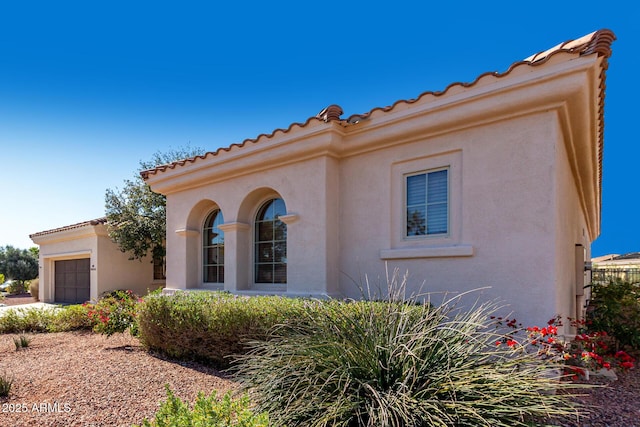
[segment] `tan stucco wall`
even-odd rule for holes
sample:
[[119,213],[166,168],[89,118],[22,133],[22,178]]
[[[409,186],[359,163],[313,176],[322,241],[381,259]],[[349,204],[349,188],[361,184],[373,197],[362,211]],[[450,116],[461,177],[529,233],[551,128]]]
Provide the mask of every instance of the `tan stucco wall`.
[[97,279],[99,286],[98,296],[106,291],[128,289],[139,295],[144,295],[151,291],[163,286],[165,281],[161,280],[157,281],[153,280],[153,264],[150,257],[146,257],[141,260],[129,260],[129,255],[119,250],[116,244],[105,234],[100,233],[98,237],[98,252]]
[[[384,277],[385,268],[410,272],[411,291],[442,292],[462,292],[489,286],[482,293],[482,298],[500,299],[517,310],[519,319],[536,318],[540,313],[541,302],[553,293],[554,270],[540,267],[553,265],[553,197],[549,190],[554,184],[553,170],[555,161],[553,128],[549,128],[547,114],[542,113],[417,141],[398,147],[346,160],[343,165],[341,246],[343,259],[342,270],[351,277],[360,277],[363,272],[372,277]],[[402,193],[402,182],[389,174],[395,164],[408,164],[407,172],[449,165],[451,161],[459,170],[451,171],[451,237],[447,239],[422,239],[418,242],[404,241],[390,236],[402,236],[402,229],[392,230],[388,219],[393,212],[402,215],[402,200],[391,193]],[[407,249],[406,258],[394,259],[392,250],[389,259],[381,259],[380,249]],[[446,256],[448,248],[461,246],[472,248],[472,256]],[[357,291],[344,274],[341,278],[341,289],[349,296],[357,296]],[[432,247],[432,253],[423,250]]]
[[130,289],[139,294],[145,294],[148,289],[154,289],[165,284],[153,281],[153,265],[147,260],[142,262],[136,261],[129,261],[127,255],[120,252],[116,245],[108,238],[104,225],[88,225],[77,228],[40,236],[32,240],[40,247],[39,266],[40,288],[39,292],[40,300],[44,302],[54,302],[55,294],[55,261],[84,258],[90,258],[90,300],[95,300],[104,292],[116,289]]
[[[200,230],[207,214],[216,206],[222,210],[226,224],[243,224],[240,238],[236,239],[227,230],[225,244],[235,246],[230,240],[242,240],[241,248],[234,257],[227,246],[227,290],[268,290],[269,286],[257,286],[252,283],[253,253],[253,218],[262,201],[273,194],[284,198],[288,213],[297,215],[297,220],[288,225],[288,283],[286,291],[291,294],[335,294],[353,297],[361,297],[359,287],[366,274],[373,283],[383,282],[386,268],[410,272],[410,291],[459,292],[487,287],[472,298],[499,299],[518,312],[516,316],[524,321],[547,319],[573,304],[555,285],[568,280],[568,271],[573,269],[566,270],[564,260],[556,262],[556,256],[569,257],[558,245],[562,240],[573,257],[574,237],[557,234],[568,227],[554,222],[555,211],[568,189],[555,196],[556,179],[570,179],[559,168],[558,151],[562,149],[554,114],[542,112],[427,138],[418,137],[406,143],[338,160],[331,157],[313,158],[214,183],[168,195],[168,288],[202,287]],[[451,233],[446,239],[402,240],[402,174],[449,165],[451,177]],[[229,273],[230,265],[245,273],[239,282]],[[565,218],[577,209],[575,204],[560,207],[566,210]]]
[[[584,305],[590,294],[589,289],[583,286],[588,285],[589,275],[585,274],[584,265],[591,257],[591,240],[575,182],[574,175],[571,169],[569,152],[570,148],[560,137],[560,129],[558,129],[558,137],[556,153],[556,172],[555,201],[556,247],[555,268],[557,272],[556,277],[556,313],[565,317],[580,318],[584,313]],[[566,332],[570,332],[569,323],[565,321]]]

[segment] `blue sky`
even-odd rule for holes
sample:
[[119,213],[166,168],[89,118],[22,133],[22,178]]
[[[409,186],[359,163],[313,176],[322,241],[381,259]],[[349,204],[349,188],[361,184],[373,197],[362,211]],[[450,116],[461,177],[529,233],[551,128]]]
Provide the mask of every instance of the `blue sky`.
[[103,216],[105,189],[118,187],[137,170],[139,161],[149,159],[153,153],[189,145],[212,150],[309,118],[331,103],[341,104],[346,116],[416,96],[428,90],[442,90],[452,82],[471,81],[486,71],[505,71],[510,64],[569,39],[573,39],[605,27],[617,33],[607,76],[602,233],[592,246],[594,255],[640,251],[638,168],[640,153],[636,127],[639,94],[637,48],[640,44],[640,8],[636,2],[459,2],[446,6],[433,6],[425,2],[221,2],[114,2],[3,2],[0,12],[0,246],[33,247],[29,234]]

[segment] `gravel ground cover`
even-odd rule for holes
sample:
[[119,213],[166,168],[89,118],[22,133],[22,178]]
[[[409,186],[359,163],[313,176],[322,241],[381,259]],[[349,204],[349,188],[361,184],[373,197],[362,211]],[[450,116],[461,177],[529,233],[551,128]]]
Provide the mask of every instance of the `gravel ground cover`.
[[0,426],[81,426],[85,427],[128,426],[141,423],[145,417],[151,418],[159,407],[159,403],[166,398],[165,384],[169,385],[178,397],[193,402],[199,391],[209,394],[216,389],[220,395],[235,388],[234,382],[216,370],[196,363],[171,361],[146,352],[135,339],[128,335],[119,334],[109,337],[91,333],[68,332],[47,334],[29,334],[31,342],[28,348],[16,351],[13,339],[15,335],[0,335],[0,375],[12,376],[14,381],[9,398],[0,398]]
[[618,372],[616,382],[596,377],[591,379],[590,383],[603,386],[591,389],[577,400],[583,403],[587,408],[591,408],[589,416],[579,422],[572,422],[558,423],[563,427],[640,427],[640,369],[638,367],[625,372]]

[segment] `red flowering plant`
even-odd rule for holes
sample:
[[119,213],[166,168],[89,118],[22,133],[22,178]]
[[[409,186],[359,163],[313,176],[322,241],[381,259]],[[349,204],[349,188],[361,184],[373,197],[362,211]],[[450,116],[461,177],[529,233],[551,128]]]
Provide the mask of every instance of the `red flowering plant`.
[[95,303],[84,303],[88,316],[94,325],[93,330],[98,333],[104,334],[110,336],[117,332],[122,333],[129,329],[131,335],[137,335],[136,305],[141,300],[130,290],[118,290],[107,293]]
[[573,380],[586,375],[586,370],[595,371],[603,369],[632,369],[635,365],[635,359],[623,351],[615,351],[615,346],[611,337],[604,331],[589,332],[584,321],[568,318],[572,326],[576,328],[578,332],[572,339],[568,340],[558,335],[558,328],[563,326],[562,317],[558,316],[549,320],[545,327],[532,326],[525,329],[527,336],[525,340],[521,343],[516,340],[515,335],[522,330],[521,324],[517,324],[517,320],[509,319],[495,318],[497,326],[505,326],[512,330],[504,335],[503,339],[496,342],[497,346],[506,345],[513,348],[519,346],[526,351],[535,351],[538,357],[545,360],[564,361],[566,376]]

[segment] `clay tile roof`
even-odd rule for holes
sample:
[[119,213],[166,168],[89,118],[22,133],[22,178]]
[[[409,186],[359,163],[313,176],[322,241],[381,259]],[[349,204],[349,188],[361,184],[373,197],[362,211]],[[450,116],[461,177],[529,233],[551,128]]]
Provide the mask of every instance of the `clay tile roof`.
[[[611,55],[611,44],[615,39],[615,35],[609,30],[603,29],[575,40],[566,41],[550,49],[531,56],[523,60],[513,63],[504,73],[494,72],[486,72],[480,75],[471,83],[457,82],[449,84],[443,91],[428,91],[424,92],[414,99],[400,100],[389,106],[383,107],[377,107],[363,114],[356,114],[347,118],[347,122],[353,123],[366,118],[375,111],[380,111],[387,112],[392,110],[400,104],[411,104],[416,102],[428,95],[441,96],[445,94],[452,88],[456,86],[469,87],[473,86],[484,77],[488,75],[492,75],[499,78],[506,76],[512,72],[516,67],[524,65],[531,66],[537,66],[547,61],[553,56],[560,53],[572,53],[581,55],[588,55],[596,53],[600,56],[607,58]],[[601,92],[601,106],[603,106],[604,91]],[[605,60],[603,72],[606,70],[607,65]],[[604,78],[604,74],[601,74],[601,78]]]
[[[613,32],[607,29],[602,29],[577,39],[564,42],[550,49],[540,52],[522,60],[514,63],[504,73],[494,72],[487,72],[480,75],[472,82],[457,82],[449,84],[443,91],[427,91],[412,99],[400,100],[386,107],[376,107],[363,114],[354,114],[345,119],[339,119],[343,112],[339,106],[335,105],[328,106],[315,116],[308,119],[303,123],[293,123],[286,129],[279,128],[268,134],[263,134],[251,139],[247,139],[240,143],[236,143],[224,148],[220,148],[213,152],[207,152],[206,154],[160,166],[140,172],[142,178],[146,180],[150,176],[164,171],[195,162],[199,159],[204,159],[210,156],[216,156],[223,151],[229,151],[234,147],[242,147],[249,143],[257,143],[262,137],[271,138],[278,132],[287,133],[296,128],[304,128],[312,121],[321,120],[325,122],[337,121],[346,126],[354,124],[366,119],[375,111],[389,112],[401,104],[412,104],[429,95],[438,97],[444,95],[452,88],[458,86],[465,88],[475,86],[484,76],[491,75],[500,78],[509,75],[516,67],[525,66],[537,66],[546,62],[556,54],[567,53],[582,56],[595,54],[604,58],[600,75],[601,83],[599,97],[599,132],[600,172],[602,168],[602,151],[603,145],[605,72],[608,67],[607,59],[611,54],[611,44],[616,38]],[[600,173],[600,185],[603,177]]]
[[[278,128],[268,134],[261,134],[254,138],[247,139],[240,143],[234,143],[227,147],[222,147],[213,152],[208,152],[204,154],[163,165],[160,165],[154,168],[140,172],[141,177],[145,180],[151,175],[181,166],[193,163],[201,159],[205,159],[211,156],[215,157],[222,152],[230,152],[234,147],[241,148],[250,143],[257,143],[262,138],[271,138],[279,132],[284,134],[288,133],[295,128],[303,128],[313,121],[330,121],[316,116],[308,118],[304,123],[299,123],[295,122],[290,125],[286,129]],[[330,119],[335,121],[335,118]]]
[[87,226],[94,226],[107,223],[107,219],[108,218],[104,217],[99,218],[74,224],[49,230],[38,232],[30,235],[29,237],[33,239],[33,238],[65,231],[79,228]]

